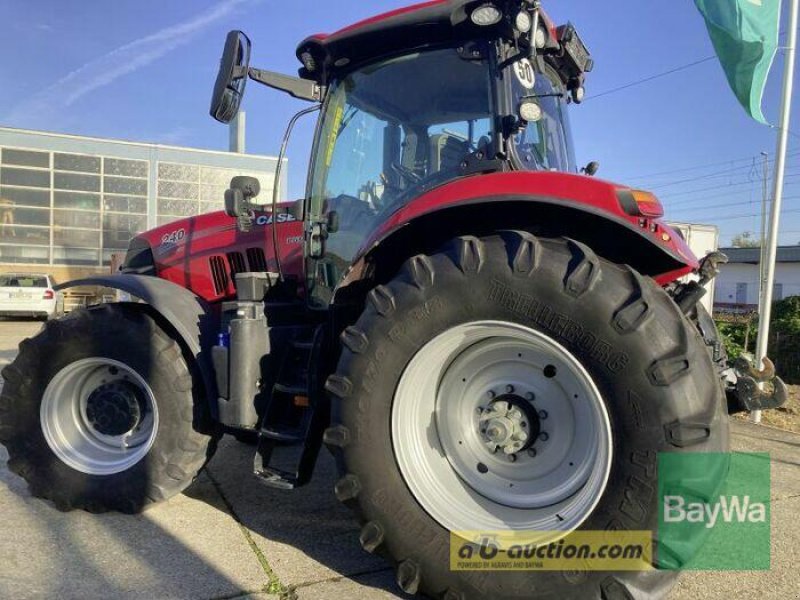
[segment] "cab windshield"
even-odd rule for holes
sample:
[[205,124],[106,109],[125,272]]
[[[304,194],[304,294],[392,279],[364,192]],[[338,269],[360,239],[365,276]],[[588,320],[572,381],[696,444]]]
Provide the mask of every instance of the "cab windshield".
[[324,118],[321,123],[310,184],[311,214],[316,220],[335,211],[339,229],[329,235],[325,252],[327,261],[347,266],[375,226],[404,204],[427,189],[459,176],[460,166],[469,155],[490,144],[492,138],[493,88],[488,61],[463,59],[454,48],[408,55],[374,64],[353,72],[335,84],[329,92]]
[[514,73],[510,76],[513,103],[516,107],[523,101],[536,101],[541,109],[542,117],[539,121],[528,123],[524,130],[513,138],[515,153],[522,168],[529,170],[553,170],[567,172],[577,172],[568,117],[568,94],[558,77],[551,69],[546,67],[544,71],[535,70],[529,60],[523,59],[508,68]]

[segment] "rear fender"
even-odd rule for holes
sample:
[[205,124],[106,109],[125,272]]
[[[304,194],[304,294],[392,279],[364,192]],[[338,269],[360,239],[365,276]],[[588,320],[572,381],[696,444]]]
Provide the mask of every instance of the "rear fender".
[[192,292],[173,283],[156,277],[128,274],[101,276],[72,281],[56,286],[56,291],[82,286],[98,286],[123,291],[145,302],[156,321],[168,331],[172,332],[187,353],[194,358],[198,373],[202,380],[212,416],[217,419],[217,390],[211,358],[211,348],[215,342],[218,329],[217,318],[208,304]]
[[646,228],[597,207],[557,198],[516,194],[469,199],[459,203],[440,206],[397,220],[389,227],[384,228],[365,245],[336,291],[334,303],[349,303],[351,294],[360,295],[365,287],[364,280],[370,280],[371,284],[383,283],[392,277],[407,258],[417,254],[434,252],[451,238],[462,236],[485,236],[501,230],[524,230],[542,237],[567,237],[586,244],[600,256],[614,263],[627,265],[665,285],[695,270],[699,266],[696,258],[677,232],[660,221],[652,221]]

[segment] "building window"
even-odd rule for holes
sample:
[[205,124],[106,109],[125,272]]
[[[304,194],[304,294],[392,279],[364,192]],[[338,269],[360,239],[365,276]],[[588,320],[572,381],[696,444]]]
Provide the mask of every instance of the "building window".
[[54,156],[54,166],[55,170],[63,171],[80,172],[98,174],[101,172],[101,160],[99,157],[69,154],[56,153]]
[[[79,265],[98,267],[109,264],[112,254],[124,252],[133,236],[143,232],[154,223],[161,225],[179,219],[223,209],[224,194],[232,177],[239,175],[257,176],[261,181],[263,202],[271,201],[272,178],[266,165],[261,173],[226,167],[201,166],[193,163],[197,152],[185,152],[186,162],[157,162],[157,151],[149,149],[150,160],[101,155],[105,150],[96,153],[34,150],[24,147],[24,139],[34,134],[14,133],[12,139],[22,147],[0,147],[0,263],[12,264]],[[113,147],[113,143],[96,144],[90,140],[74,144],[77,149]],[[120,155],[145,156],[141,148],[131,149],[126,145],[119,144]],[[203,161],[215,160],[214,155],[205,155]],[[224,157],[225,164],[234,164]]]
[[251,175],[260,179],[262,186],[262,198],[271,198],[272,179],[265,173],[248,173],[231,169],[170,163],[159,163],[158,172],[158,224],[162,225],[178,219],[220,210],[224,207],[224,194],[232,178],[239,175]]
[[103,264],[110,264],[111,254],[115,252],[124,252],[132,238],[147,229],[147,199],[149,191],[149,163],[145,161],[128,159],[104,158],[102,233],[103,245],[102,260]]
[[14,165],[50,169],[50,153],[34,151],[20,150],[6,148],[2,150],[2,163],[5,165]]

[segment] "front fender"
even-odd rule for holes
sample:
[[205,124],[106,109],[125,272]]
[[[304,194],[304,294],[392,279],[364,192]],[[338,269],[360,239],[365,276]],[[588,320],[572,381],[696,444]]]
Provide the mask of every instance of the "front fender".
[[156,277],[128,274],[99,276],[67,282],[54,288],[60,290],[82,286],[98,286],[123,291],[142,300],[149,305],[160,323],[166,325],[174,331],[185,350],[193,356],[196,362],[198,372],[202,379],[212,412],[216,416],[216,401],[217,393],[213,367],[210,358],[211,348],[215,342],[218,328],[216,316],[206,302],[192,292],[173,283]]

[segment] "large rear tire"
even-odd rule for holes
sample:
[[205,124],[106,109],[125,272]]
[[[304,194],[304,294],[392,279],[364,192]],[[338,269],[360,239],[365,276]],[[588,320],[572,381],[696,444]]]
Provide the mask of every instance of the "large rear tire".
[[61,320],[48,322],[38,335],[21,343],[18,357],[2,373],[5,382],[0,399],[0,441],[8,448],[10,470],[26,479],[33,495],[52,500],[59,510],[84,509],[92,512],[117,511],[135,513],[175,495],[188,486],[214,452],[217,439],[201,401],[194,401],[198,386],[179,345],[143,310],[114,304],[76,310]]
[[[342,477],[336,485],[336,497],[356,509],[364,524],[360,538],[365,550],[383,553],[396,567],[400,588],[450,600],[543,597],[611,600],[662,596],[675,581],[676,571],[626,572],[452,572],[449,562],[449,532],[458,529],[651,530],[657,539],[657,457],[660,452],[722,452],[728,450],[728,426],[720,381],[696,330],[662,289],[633,270],[601,260],[585,245],[569,240],[544,240],[522,232],[504,232],[486,239],[458,238],[435,255],[412,257],[392,281],[371,291],[361,318],[342,333],[342,353],[336,372],[325,384],[332,401],[332,425],[324,439],[336,457]],[[685,548],[668,548],[655,539],[658,565],[676,567],[686,560]],[[525,432],[538,431],[535,445],[519,447]],[[477,461],[482,444],[496,450]],[[667,486],[691,488],[691,482],[674,480]],[[721,481],[725,472],[705,474]]]

